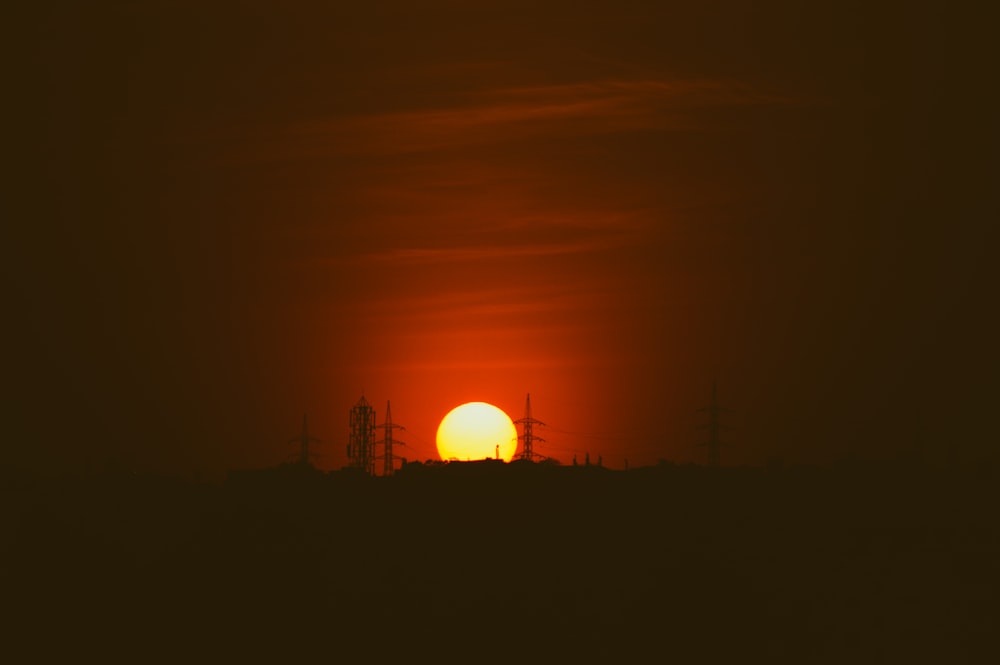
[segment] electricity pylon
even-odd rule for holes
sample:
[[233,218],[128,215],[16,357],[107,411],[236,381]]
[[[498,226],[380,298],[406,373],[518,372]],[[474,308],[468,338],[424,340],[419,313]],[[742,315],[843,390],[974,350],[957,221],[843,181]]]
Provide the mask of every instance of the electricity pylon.
[[526,400],[525,416],[513,422],[522,425],[523,433],[518,437],[522,444],[521,452],[515,458],[533,461],[537,458],[542,459],[546,456],[534,452],[533,448],[534,442],[544,442],[544,439],[538,437],[533,434],[533,425],[544,425],[546,424],[532,417],[530,395],[528,392]]
[[383,457],[383,476],[391,476],[394,472],[394,466],[393,447],[394,443],[405,445],[400,441],[394,441],[393,434],[393,429],[405,430],[405,427],[392,423],[391,408],[391,404],[387,400],[387,406],[385,422],[376,426],[384,432],[382,440],[375,442],[384,445],[382,459]]

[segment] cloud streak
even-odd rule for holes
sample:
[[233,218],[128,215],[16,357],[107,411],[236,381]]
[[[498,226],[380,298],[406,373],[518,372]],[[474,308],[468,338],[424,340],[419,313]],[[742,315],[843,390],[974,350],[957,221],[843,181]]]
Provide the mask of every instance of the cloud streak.
[[356,155],[388,155],[457,149],[513,141],[521,141],[544,135],[548,139],[563,136],[687,128],[698,122],[691,114],[695,109],[790,103],[790,98],[760,92],[740,82],[719,80],[604,80],[591,82],[536,86],[498,88],[461,95],[451,106],[329,118],[297,127],[295,131],[303,141],[315,146]]
[[[428,107],[332,116],[289,128],[285,150],[334,164],[324,199],[330,201],[330,216],[315,221],[323,249],[309,262],[315,267],[401,274],[430,267],[476,274],[487,283],[501,262],[519,261],[560,280],[579,269],[580,260],[604,253],[606,259],[664,234],[663,226],[677,223],[672,212],[680,204],[672,194],[686,184],[687,152],[671,142],[672,132],[687,126],[722,122],[718,109],[793,103],[791,99],[763,93],[735,80],[620,78],[544,85],[495,85],[450,94]],[[634,151],[634,141],[645,142],[645,133],[662,135],[649,151]],[[689,186],[681,196],[693,196]]]
[[614,236],[606,235],[584,239],[576,239],[564,242],[538,243],[516,243],[508,242],[496,245],[419,247],[395,247],[340,259],[340,262],[355,265],[375,265],[390,264],[400,267],[410,265],[504,261],[520,258],[538,258],[598,252],[629,244],[631,238],[624,234]]

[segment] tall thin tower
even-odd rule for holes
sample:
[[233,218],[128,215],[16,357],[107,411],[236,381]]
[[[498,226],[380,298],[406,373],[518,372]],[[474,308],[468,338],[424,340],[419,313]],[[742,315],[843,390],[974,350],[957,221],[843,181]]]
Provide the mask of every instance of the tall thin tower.
[[303,416],[302,430],[300,434],[290,439],[288,443],[298,443],[300,447],[297,457],[297,462],[302,465],[309,465],[311,458],[316,454],[309,451],[309,447],[310,443],[320,443],[319,439],[309,435],[308,430],[306,413]]
[[347,451],[350,467],[360,470],[370,475],[374,475],[375,457],[375,411],[363,395],[350,412],[350,436]]
[[721,461],[721,448],[723,444],[719,438],[720,424],[720,412],[724,410],[718,405],[716,381],[713,381],[712,387],[710,404],[706,407],[699,409],[698,412],[706,412],[708,415],[708,423],[702,426],[702,429],[707,429],[709,434],[708,440],[699,445],[707,448],[708,464],[714,467],[719,466]]
[[533,425],[544,425],[546,424],[532,417],[530,395],[528,392],[526,400],[525,416],[513,422],[522,426],[522,434],[518,437],[522,444],[521,452],[515,458],[533,461],[537,458],[543,458],[544,456],[534,452],[533,448],[534,442],[544,442],[544,439],[538,437],[533,434]]
[[[385,422],[376,426],[384,432],[382,440],[378,442],[383,445],[383,476],[392,476],[394,472],[393,444],[394,446],[393,429],[405,430],[405,427],[392,423],[391,408],[391,403],[387,400],[387,405]],[[403,443],[398,441],[395,443]]]

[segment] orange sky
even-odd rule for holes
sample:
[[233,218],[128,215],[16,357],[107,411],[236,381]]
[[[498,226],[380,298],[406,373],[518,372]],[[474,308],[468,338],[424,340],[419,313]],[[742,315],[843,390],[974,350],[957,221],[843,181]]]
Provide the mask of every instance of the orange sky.
[[92,467],[110,463],[145,469],[211,473],[281,462],[304,411],[324,444],[323,469],[344,465],[348,409],[364,393],[382,415],[388,398],[414,458],[429,457],[438,420],[461,401],[487,400],[519,418],[529,391],[547,443],[537,448],[566,462],[587,452],[613,466],[701,460],[699,414],[714,379],[729,413],[725,461],[747,463],[895,456],[923,447],[937,459],[992,454],[976,442],[996,353],[989,351],[987,240],[978,194],[986,185],[980,170],[957,171],[976,164],[977,105],[953,102],[976,94],[975,55],[959,48],[932,50],[920,36],[947,19],[910,4],[876,10],[863,3],[805,8],[794,2],[714,3],[709,7],[665,3],[435,2],[270,5],[233,2],[60,5],[19,15],[21,178],[5,278],[18,327],[12,329],[19,441],[47,426],[54,442],[43,452],[20,448],[17,462]]

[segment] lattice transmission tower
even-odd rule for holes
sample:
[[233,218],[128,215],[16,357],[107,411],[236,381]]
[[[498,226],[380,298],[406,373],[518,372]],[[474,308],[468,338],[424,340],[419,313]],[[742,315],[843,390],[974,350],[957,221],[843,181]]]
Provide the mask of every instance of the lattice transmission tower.
[[514,458],[534,461],[537,459],[545,459],[545,456],[534,452],[534,443],[539,442],[544,442],[543,438],[534,435],[533,428],[536,424],[544,427],[545,423],[532,417],[530,394],[529,392],[526,399],[525,416],[513,422],[522,426],[522,434],[518,437],[522,445],[521,450]]
[[375,434],[375,411],[363,395],[350,411],[350,433],[347,451],[349,462],[349,467],[360,470],[370,475],[374,475],[375,467],[375,447],[376,443]]
[[387,400],[387,407],[386,411],[385,422],[376,427],[383,430],[383,438],[376,443],[383,445],[383,476],[391,476],[394,472],[394,465],[393,448],[394,444],[405,445],[402,441],[394,440],[393,434],[393,430],[405,430],[405,427],[392,423],[391,404]]

